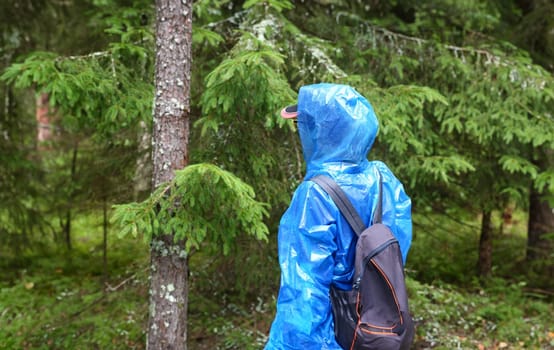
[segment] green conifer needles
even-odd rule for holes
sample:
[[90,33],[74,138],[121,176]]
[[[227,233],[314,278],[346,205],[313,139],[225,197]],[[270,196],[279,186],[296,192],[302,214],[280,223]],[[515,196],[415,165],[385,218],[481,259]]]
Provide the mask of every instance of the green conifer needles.
[[206,243],[212,248],[221,248],[226,256],[229,253],[239,234],[245,233],[259,240],[267,240],[268,230],[262,219],[268,215],[267,204],[256,201],[253,189],[234,175],[214,165],[203,163],[188,166],[181,170],[176,171],[174,179],[170,182],[160,186],[144,202],[116,205],[112,221],[121,227],[120,236],[131,234],[136,237],[140,233],[148,240],[153,236],[161,234],[173,234],[176,241],[185,239],[187,252],[199,249],[202,244]]
[[252,7],[256,5],[264,5],[265,7],[269,7],[273,8],[279,12],[281,12],[284,10],[289,10],[294,8],[294,5],[288,0],[248,0],[243,4],[243,8],[247,9]]

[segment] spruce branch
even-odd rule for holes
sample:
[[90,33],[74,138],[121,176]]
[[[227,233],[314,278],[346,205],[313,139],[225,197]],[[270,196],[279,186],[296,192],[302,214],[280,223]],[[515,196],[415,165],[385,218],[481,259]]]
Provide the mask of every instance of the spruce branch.
[[[442,44],[439,47],[451,52],[452,56],[465,64],[469,63],[466,55],[475,57],[475,63],[482,62],[483,66],[491,65],[495,67],[512,67],[510,74],[510,78],[512,82],[516,82],[519,75],[519,71],[523,71],[527,77],[522,79],[521,88],[533,87],[539,90],[544,89],[550,76],[541,68],[529,62],[520,62],[512,60],[504,56],[496,54],[484,49],[469,47],[464,47],[448,44]],[[367,21],[362,21],[365,29],[372,39],[371,44],[373,48],[377,47],[377,40],[382,43],[390,43],[389,47],[397,50],[400,55],[404,55],[405,49],[411,48],[405,43],[414,43],[419,47],[428,46],[434,43],[425,39],[394,32],[387,29],[369,24]],[[363,48],[362,42],[358,40],[357,44]],[[540,77],[536,77],[537,73]]]

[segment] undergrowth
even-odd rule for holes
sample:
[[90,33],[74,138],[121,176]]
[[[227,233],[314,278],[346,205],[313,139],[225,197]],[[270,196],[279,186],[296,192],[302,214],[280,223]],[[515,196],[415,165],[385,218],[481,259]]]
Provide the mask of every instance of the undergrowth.
[[[148,307],[148,245],[141,240],[110,238],[108,252],[108,276],[103,275],[101,247],[97,224],[90,218],[74,226],[78,229],[72,254],[25,255],[25,264],[2,264],[0,282],[0,349],[144,349]],[[551,321],[554,308],[548,294],[540,293],[529,287],[522,276],[508,274],[518,263],[517,259],[508,260],[508,252],[517,252],[521,237],[513,232],[505,232],[497,244],[496,262],[506,259],[487,282],[478,281],[471,274],[474,262],[469,247],[474,241],[466,231],[463,236],[419,233],[414,242],[414,249],[408,263],[408,285],[410,305],[416,324],[415,349],[554,349],[554,328]],[[207,266],[226,266],[221,262],[214,262],[213,257],[199,255],[191,261],[191,278],[188,329],[188,348],[194,350],[262,350],[275,312],[276,283],[253,288],[250,280],[247,294],[236,290],[240,284],[225,282],[216,268],[212,272]],[[261,261],[257,273],[277,274],[275,265],[266,267],[268,253],[260,249],[248,252],[254,265]],[[424,271],[425,266],[439,271]],[[444,222],[450,229],[460,229]],[[279,276],[273,276],[267,280],[277,280]],[[242,274],[230,275],[242,279]],[[430,264],[424,265],[426,256]],[[460,272],[466,275],[455,278]]]

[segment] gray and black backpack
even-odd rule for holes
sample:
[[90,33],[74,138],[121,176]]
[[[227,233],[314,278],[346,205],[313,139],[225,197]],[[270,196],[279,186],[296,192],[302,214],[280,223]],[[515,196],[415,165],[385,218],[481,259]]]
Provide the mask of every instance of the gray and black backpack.
[[339,344],[346,350],[365,350],[376,349],[383,350],[410,349],[414,336],[414,325],[410,314],[401,254],[398,242],[388,227],[381,223],[382,209],[382,182],[379,178],[379,201],[370,226],[366,227],[345,193],[330,177],[319,175],[309,180],[316,183],[329,194],[344,217],[358,236],[355,261],[355,275],[352,290],[346,291],[331,286],[330,295],[333,313],[335,336]]

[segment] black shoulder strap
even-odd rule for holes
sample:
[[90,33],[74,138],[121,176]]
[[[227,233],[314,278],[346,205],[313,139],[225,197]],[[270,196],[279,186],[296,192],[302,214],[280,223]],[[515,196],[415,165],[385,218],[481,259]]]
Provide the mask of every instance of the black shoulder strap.
[[[366,227],[355,208],[353,206],[346,194],[334,180],[327,176],[323,175],[317,175],[309,180],[318,184],[323,190],[329,194],[340,211],[357,235],[359,236]],[[382,212],[382,185],[381,176],[379,176],[379,190],[377,207],[372,222],[373,224],[381,222]]]
[[379,179],[378,196],[378,200],[376,209],[373,218],[372,222],[373,224],[382,223],[382,200],[383,186],[381,174],[378,172]]

